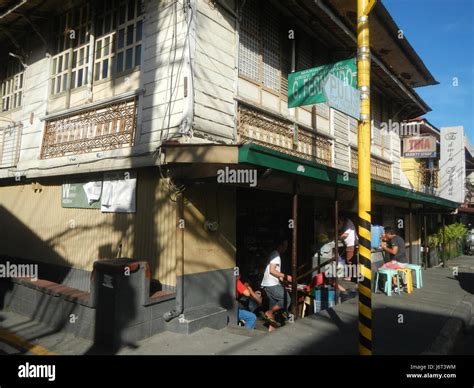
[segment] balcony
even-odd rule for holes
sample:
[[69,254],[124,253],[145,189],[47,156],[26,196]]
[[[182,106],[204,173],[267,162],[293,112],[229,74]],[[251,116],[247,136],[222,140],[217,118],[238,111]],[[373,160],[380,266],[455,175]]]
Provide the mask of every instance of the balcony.
[[[372,179],[377,180],[382,182],[391,183],[392,179],[391,164],[372,157],[371,160],[371,175]],[[358,170],[358,153],[356,149],[351,148],[351,171],[357,174]]]
[[135,97],[131,99],[81,111],[80,112],[51,119],[46,121],[45,130],[41,154],[41,159],[51,158],[86,153],[109,150],[133,146],[136,129],[136,120],[137,102]]
[[244,105],[239,105],[238,112],[238,142],[242,144],[249,143],[257,144],[304,159],[312,161],[329,166],[332,164],[332,144],[330,140],[319,135],[315,132],[299,127],[295,134],[293,122],[252,108]]

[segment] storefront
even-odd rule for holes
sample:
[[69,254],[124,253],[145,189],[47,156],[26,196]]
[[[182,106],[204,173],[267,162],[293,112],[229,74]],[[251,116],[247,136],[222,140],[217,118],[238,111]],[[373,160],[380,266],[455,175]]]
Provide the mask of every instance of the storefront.
[[[236,273],[257,285],[276,237],[281,236],[287,238],[290,246],[282,259],[282,269],[285,273],[292,274],[298,283],[309,283],[315,270],[313,258],[314,249],[320,235],[325,234],[330,240],[334,240],[338,231],[336,220],[343,214],[348,215],[357,225],[357,175],[312,162],[264,147],[249,144],[240,146],[216,145],[169,145],[166,150],[166,161],[172,177],[186,186],[185,197],[188,204],[185,208],[184,218],[187,226],[184,230],[185,249],[182,258],[184,265],[184,294],[201,302],[191,304],[197,308],[207,300],[218,306],[222,299],[229,301],[233,296],[230,285],[234,283]],[[406,242],[409,262],[420,263],[422,257],[423,213],[450,212],[458,205],[434,196],[411,191],[395,185],[372,181],[372,224],[398,228]],[[384,262],[380,250],[374,249],[372,257],[375,269]],[[217,231],[203,231],[202,227],[216,220]],[[205,282],[213,282],[217,287],[204,287]],[[253,181],[245,182],[244,177],[256,177]],[[213,259],[206,258],[206,252],[212,252]],[[228,180],[220,179],[224,170]],[[231,171],[236,171],[236,178],[232,178]],[[229,310],[229,303],[220,307]],[[228,233],[222,236],[224,226]],[[228,194],[224,201],[222,193]],[[196,283],[197,278],[204,279]],[[234,319],[231,313],[228,319]]]

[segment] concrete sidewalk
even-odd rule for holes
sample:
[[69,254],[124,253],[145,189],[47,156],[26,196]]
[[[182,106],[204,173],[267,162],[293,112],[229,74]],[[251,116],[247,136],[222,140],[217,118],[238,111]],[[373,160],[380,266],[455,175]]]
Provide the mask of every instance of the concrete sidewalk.
[[[446,354],[454,352],[456,342],[465,331],[471,330],[472,303],[474,302],[474,271],[459,267],[459,276],[454,278],[452,269],[433,268],[423,272],[424,287],[416,290],[411,294],[394,295],[390,298],[381,293],[373,294],[373,346],[374,354]],[[270,334],[256,330],[250,331],[237,327],[229,327],[222,330],[204,329],[188,336],[167,332],[159,334],[140,342],[122,348],[115,354],[144,354],[153,355],[190,354],[194,355],[213,354],[268,355],[287,354],[357,354],[357,318],[358,314],[357,297],[331,309],[287,325]],[[0,314],[0,326],[18,334],[31,342],[58,354],[106,354],[101,349],[97,349],[91,342],[67,334],[51,332],[48,328],[28,319],[3,310]],[[11,353],[25,353],[24,349],[16,349],[10,345],[0,344],[0,352]],[[464,257],[459,259],[468,267],[474,265],[474,258]]]

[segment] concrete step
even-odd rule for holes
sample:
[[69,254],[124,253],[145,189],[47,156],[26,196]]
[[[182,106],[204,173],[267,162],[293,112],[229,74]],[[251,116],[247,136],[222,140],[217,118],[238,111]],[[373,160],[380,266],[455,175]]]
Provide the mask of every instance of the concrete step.
[[185,334],[191,334],[205,327],[216,329],[221,329],[227,326],[228,322],[228,311],[222,307],[216,306],[201,306],[196,308],[185,310],[181,317],[173,320],[167,324],[167,329],[174,332]]

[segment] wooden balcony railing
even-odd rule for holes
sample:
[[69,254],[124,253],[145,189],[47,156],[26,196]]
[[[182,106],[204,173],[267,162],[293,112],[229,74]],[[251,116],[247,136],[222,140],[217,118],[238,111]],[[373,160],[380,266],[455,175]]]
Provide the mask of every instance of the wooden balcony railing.
[[239,105],[238,114],[238,143],[252,143],[262,145],[272,149],[330,166],[332,163],[332,144],[330,140],[317,134],[317,133],[299,127],[295,135],[294,126],[292,122],[263,112],[244,105]]
[[116,103],[103,107],[82,111],[80,113],[64,116],[46,121],[44,137],[41,155],[42,159],[85,153],[115,149],[125,147],[129,147],[133,145],[136,128],[136,98]]
[[[392,183],[392,176],[391,167],[390,163],[382,161],[378,159],[371,157],[371,175],[372,179],[388,183]],[[351,170],[354,174],[358,172],[358,153],[356,149],[351,148]]]

